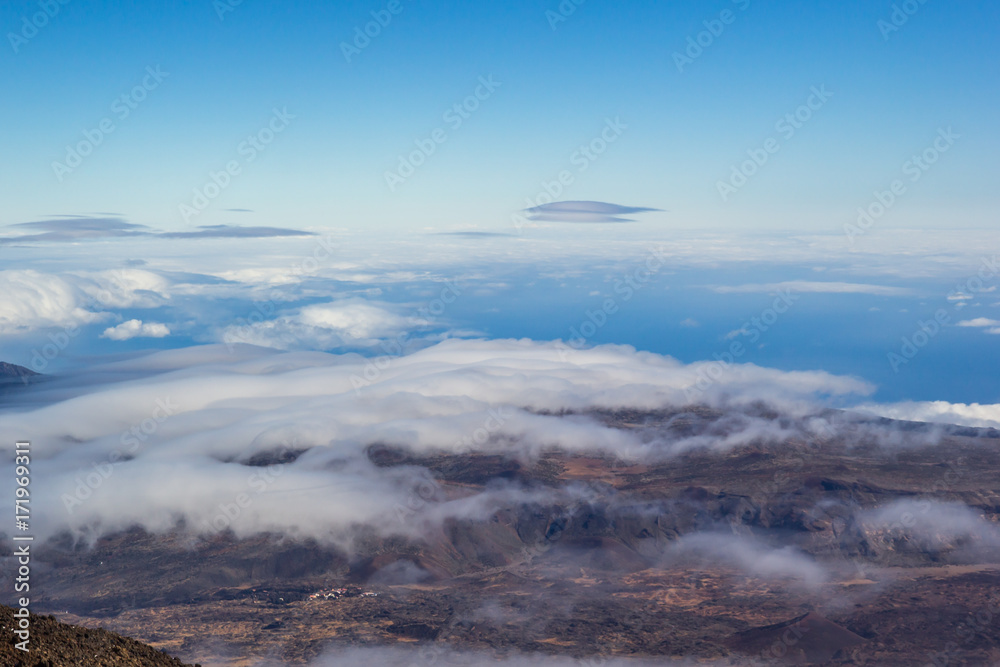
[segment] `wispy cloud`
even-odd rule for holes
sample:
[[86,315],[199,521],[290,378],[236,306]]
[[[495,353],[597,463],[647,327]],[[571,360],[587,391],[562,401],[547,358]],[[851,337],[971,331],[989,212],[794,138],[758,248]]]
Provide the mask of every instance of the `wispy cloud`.
[[786,281],[777,283],[749,284],[730,286],[711,286],[712,290],[718,293],[769,293],[781,291],[788,291],[800,293],[827,293],[866,294],[880,296],[909,296],[915,294],[914,290],[907,288],[859,283],[834,282],[800,281]]
[[1000,327],[1000,320],[985,318],[980,317],[968,320],[964,320],[957,323],[957,326],[962,327],[974,327],[978,328],[995,327],[993,328]]
[[122,218],[108,217],[92,217],[77,216],[60,219],[53,219],[13,224],[8,227],[17,230],[25,229],[36,233],[22,234],[10,237],[0,237],[0,244],[35,242],[68,242],[99,238],[144,236],[150,234],[149,228],[145,226],[126,222]]
[[166,232],[156,234],[162,238],[181,239],[204,238],[258,238],[304,236],[314,236],[316,233],[291,229],[259,226],[253,227],[245,227],[226,225],[199,226],[198,231],[184,232]]
[[175,239],[218,238],[256,238],[302,236],[314,236],[313,232],[285,228],[267,227],[246,227],[227,225],[201,226],[194,231],[178,232],[164,232],[155,230],[147,226],[127,222],[121,218],[108,217],[65,216],[46,220],[12,224],[6,228],[16,231],[29,230],[35,233],[20,233],[8,236],[0,236],[0,245],[45,242],[67,242],[124,237],[151,237]]
[[1000,404],[952,403],[945,401],[929,401],[927,402],[903,402],[888,404],[867,404],[857,407],[860,411],[892,419],[936,423],[953,424],[976,427],[991,427],[1000,428]]

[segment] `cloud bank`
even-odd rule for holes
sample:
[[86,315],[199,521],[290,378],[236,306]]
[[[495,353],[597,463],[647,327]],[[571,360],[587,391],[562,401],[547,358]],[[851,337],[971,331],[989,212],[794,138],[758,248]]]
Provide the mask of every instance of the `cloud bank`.
[[[196,533],[212,532],[220,519],[239,536],[268,532],[340,543],[359,524],[387,534],[418,534],[452,516],[486,517],[504,504],[528,497],[522,489],[490,488],[478,494],[443,499],[423,512],[419,521],[400,523],[397,512],[427,480],[425,471],[405,466],[380,469],[367,458],[367,447],[380,443],[421,453],[479,451],[532,459],[549,448],[630,458],[666,458],[697,447],[721,450],[754,441],[778,439],[793,431],[749,416],[722,422],[722,432],[693,437],[680,435],[650,440],[638,432],[610,427],[582,413],[589,410],[630,408],[649,410],[688,405],[687,391],[698,381],[697,366],[617,345],[577,351],[560,344],[518,340],[449,340],[406,356],[377,358],[309,352],[280,353],[244,345],[219,345],[167,351],[106,364],[26,390],[19,404],[0,412],[0,428],[12,437],[47,443],[37,449],[34,472],[41,532],[51,534],[65,529],[88,538],[138,525],[154,532],[171,530],[182,522]],[[820,372],[783,373],[749,365],[733,367],[732,373],[699,395],[699,402],[720,407],[753,406],[763,399],[796,411],[826,396],[864,394],[872,389],[865,382]],[[265,483],[252,461],[285,449],[297,455]],[[250,500],[235,520],[227,521],[223,510],[244,495]],[[6,461],[0,469],[11,480],[13,472]]]
[[889,404],[866,404],[859,406],[856,410],[892,419],[933,423],[950,424],[974,427],[1000,428],[1000,404],[977,404],[951,403],[944,401],[931,401],[929,402],[904,402]]

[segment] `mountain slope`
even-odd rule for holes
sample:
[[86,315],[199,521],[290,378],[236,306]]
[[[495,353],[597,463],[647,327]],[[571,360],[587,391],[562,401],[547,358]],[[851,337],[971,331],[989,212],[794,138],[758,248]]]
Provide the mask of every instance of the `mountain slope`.
[[0,380],[8,378],[17,378],[37,376],[39,374],[27,368],[21,366],[0,361]]
[[16,639],[8,637],[16,623],[13,609],[0,605],[0,624],[9,640],[0,643],[0,664],[11,667],[62,667],[72,665],[86,665],[92,667],[186,667],[184,663],[147,645],[102,629],[91,629],[60,623],[51,616],[30,615],[30,645],[27,653],[15,648]]

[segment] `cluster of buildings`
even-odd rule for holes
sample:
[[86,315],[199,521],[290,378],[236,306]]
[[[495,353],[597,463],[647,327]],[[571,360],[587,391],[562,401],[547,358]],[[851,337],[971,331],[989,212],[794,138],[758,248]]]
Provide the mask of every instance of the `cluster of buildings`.
[[313,593],[308,596],[308,600],[323,599],[338,599],[346,597],[376,597],[380,594],[370,591],[363,591],[359,589],[337,588],[327,590],[323,590]]

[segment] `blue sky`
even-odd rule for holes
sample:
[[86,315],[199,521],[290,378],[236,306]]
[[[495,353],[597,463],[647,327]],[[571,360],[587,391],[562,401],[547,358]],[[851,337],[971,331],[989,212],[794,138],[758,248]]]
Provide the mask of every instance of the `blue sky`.
[[[691,364],[707,362],[752,335],[750,322],[790,289],[800,301],[734,360],[789,372],[826,371],[871,381],[873,400],[1000,403],[995,347],[1000,335],[999,268],[955,298],[954,289],[996,262],[997,75],[996,6],[933,1],[808,4],[797,8],[755,0],[661,3],[552,2],[470,3],[403,0],[300,5],[226,0],[165,4],[35,1],[0,6],[0,77],[12,103],[0,107],[0,201],[0,358],[51,374],[85,366],[105,356],[233,342],[281,349],[376,355],[401,334],[418,350],[453,338],[569,340],[606,298],[618,299],[615,314],[586,338],[586,345],[625,344]],[[652,247],[667,248],[655,280],[624,302],[617,281],[647,260]],[[429,320],[418,308],[449,283],[464,284],[462,298]],[[949,318],[927,336],[921,330],[943,308]],[[915,338],[922,342],[904,362],[892,363]]]
[[[893,19],[893,2],[803,4],[795,7],[773,2],[585,2],[557,22],[558,2],[477,3],[400,1],[387,26],[348,62],[342,48],[387,2],[353,2],[295,5],[273,2],[148,4],[70,0],[34,34],[23,23],[43,10],[38,2],[7,2],[0,8],[2,81],[11,101],[0,112],[4,127],[0,172],[1,224],[23,222],[60,214],[115,212],[133,222],[178,230],[219,223],[402,230],[510,227],[510,217],[568,170],[573,178],[558,198],[608,201],[668,210],[645,218],[645,224],[678,228],[828,230],[839,228],[897,177],[905,160],[931,146],[939,129],[951,127],[961,138],[885,216],[886,227],[988,227],[998,194],[991,181],[1000,138],[996,124],[998,57],[995,35],[999,8],[989,3],[914,2],[906,22],[890,33],[878,24]],[[717,184],[771,136],[781,147],[727,202],[721,199]],[[439,127],[447,136],[404,183],[391,192],[384,176]],[[61,182],[52,166],[107,118],[115,128]],[[241,171],[202,212],[186,218],[179,209],[234,159]],[[628,129],[582,172],[571,157],[616,117]],[[240,143],[267,126],[276,108],[295,117],[250,164],[239,150]],[[814,85],[833,93],[788,139],[775,130],[776,122],[806,102]],[[446,111],[475,93],[481,76],[500,83],[457,128],[444,121]],[[113,109],[114,101],[142,84],[148,66],[167,73],[123,119]],[[700,35],[707,47],[680,71],[674,57]]]

